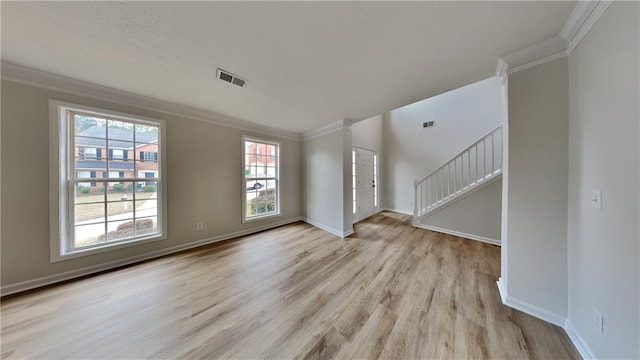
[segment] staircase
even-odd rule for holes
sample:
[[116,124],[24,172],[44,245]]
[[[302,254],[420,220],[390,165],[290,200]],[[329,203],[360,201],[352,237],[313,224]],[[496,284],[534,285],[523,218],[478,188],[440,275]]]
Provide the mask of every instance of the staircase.
[[414,214],[413,223],[417,224],[428,215],[452,202],[485,186],[502,177],[503,142],[502,125],[500,125],[463,150],[441,166],[422,178],[414,181]]

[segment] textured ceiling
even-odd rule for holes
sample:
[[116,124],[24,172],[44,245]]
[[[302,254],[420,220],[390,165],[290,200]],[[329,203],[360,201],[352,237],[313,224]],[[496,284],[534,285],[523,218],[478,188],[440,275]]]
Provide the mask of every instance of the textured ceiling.
[[[576,2],[267,2],[2,2],[2,60],[114,88],[215,112],[224,115],[294,132],[308,131],[341,119],[358,120],[492,76],[499,56],[544,40],[558,34]],[[215,79],[218,66],[249,80],[245,89]]]

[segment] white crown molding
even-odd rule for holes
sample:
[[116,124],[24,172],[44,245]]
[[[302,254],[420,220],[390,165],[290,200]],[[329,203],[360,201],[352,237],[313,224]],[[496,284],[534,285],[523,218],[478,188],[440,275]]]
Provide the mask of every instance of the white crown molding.
[[169,115],[178,116],[214,124],[281,138],[298,141],[302,140],[301,134],[229,117],[205,110],[132,93],[63,76],[12,63],[2,60],[1,65],[1,78],[5,80],[84,97],[96,99],[152,111]]
[[500,78],[503,85],[506,83],[508,75],[507,76],[508,70],[508,64],[501,58],[499,58],[497,64],[496,71],[496,75]]
[[611,4],[612,0],[598,0],[596,1],[579,1],[573,10],[559,34],[554,37],[528,47],[504,55],[498,59],[496,74],[505,80],[503,76],[505,72],[509,74],[513,73],[539,65],[569,55],[584,37]]
[[568,41],[560,36],[555,36],[552,38],[522,49],[513,52],[505,55],[500,58],[507,66],[509,74],[523,70],[561,57],[566,56],[566,51],[568,47]]
[[308,131],[303,134],[303,139],[308,140],[314,138],[344,129],[350,130],[351,126],[353,122],[349,120],[342,119],[329,124],[314,130]]
[[566,22],[559,35],[569,42],[567,54],[571,53],[601,16],[607,9],[613,1],[607,0],[605,1],[579,1]]

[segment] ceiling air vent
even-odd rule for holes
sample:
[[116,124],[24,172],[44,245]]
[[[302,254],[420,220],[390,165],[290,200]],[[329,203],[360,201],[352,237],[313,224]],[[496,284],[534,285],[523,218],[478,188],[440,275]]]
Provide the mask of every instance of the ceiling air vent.
[[222,80],[233,84],[241,87],[245,87],[246,85],[246,80],[245,80],[222,69],[218,68],[217,71],[217,77]]

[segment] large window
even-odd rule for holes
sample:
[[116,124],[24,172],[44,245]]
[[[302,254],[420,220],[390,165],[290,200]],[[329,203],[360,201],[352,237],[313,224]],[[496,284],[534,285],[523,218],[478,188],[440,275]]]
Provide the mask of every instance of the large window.
[[[52,122],[52,131],[58,134],[58,142],[55,147],[58,166],[52,168],[52,200],[59,205],[52,215],[56,221],[52,221],[52,261],[129,245],[143,241],[162,239],[166,233],[164,180],[163,153],[164,122],[160,121],[56,102],[51,103],[52,108],[55,112]],[[138,148],[151,149],[158,154],[158,161],[150,162],[143,158],[126,155],[135,153]],[[99,154],[109,154],[105,158]]]
[[280,189],[279,178],[279,158],[280,144],[276,142],[262,140],[248,137],[243,137],[243,222],[280,214],[279,201],[279,193]]

